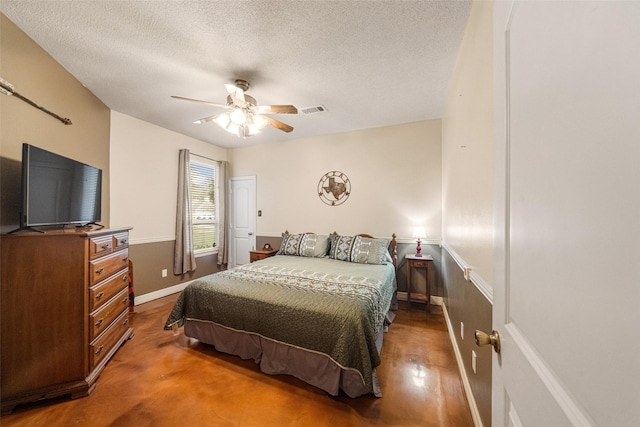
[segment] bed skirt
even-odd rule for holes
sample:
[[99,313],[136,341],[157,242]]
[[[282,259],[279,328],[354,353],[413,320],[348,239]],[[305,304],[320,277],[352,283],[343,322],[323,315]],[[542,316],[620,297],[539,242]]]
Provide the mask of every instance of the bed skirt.
[[[337,396],[340,389],[351,398],[359,397],[369,393],[361,374],[356,370],[340,366],[327,355],[293,346],[252,333],[231,329],[209,321],[186,318],[184,325],[184,334],[207,344],[213,345],[218,351],[238,356],[243,359],[252,359],[259,364],[261,371],[269,375],[284,374],[291,375],[307,383],[323,390],[333,396]],[[383,335],[395,316],[393,312],[388,312],[383,326],[376,337],[376,346],[379,353],[382,349]],[[372,376],[374,394],[377,398],[382,396],[374,368]]]

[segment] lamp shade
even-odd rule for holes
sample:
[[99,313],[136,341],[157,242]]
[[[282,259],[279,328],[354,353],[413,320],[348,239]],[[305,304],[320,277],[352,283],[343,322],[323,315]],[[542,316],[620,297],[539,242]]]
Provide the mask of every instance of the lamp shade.
[[426,235],[424,227],[420,226],[416,227],[414,227],[412,237],[415,238],[419,239],[427,237],[426,236]]

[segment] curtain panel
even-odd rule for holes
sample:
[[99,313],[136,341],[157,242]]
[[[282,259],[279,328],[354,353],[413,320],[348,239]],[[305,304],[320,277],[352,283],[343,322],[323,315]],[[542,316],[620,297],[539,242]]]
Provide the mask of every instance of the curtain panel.
[[174,250],[174,264],[173,271],[175,275],[180,275],[197,270],[196,261],[193,246],[192,218],[191,205],[190,163],[190,151],[182,148],[179,152],[178,191],[176,217],[176,238]]
[[228,219],[229,215],[228,208],[228,193],[227,189],[228,181],[228,161],[219,161],[219,184],[218,211],[220,216],[218,230],[218,239],[219,249],[217,261],[218,266],[226,265],[228,262],[228,233],[229,223]]

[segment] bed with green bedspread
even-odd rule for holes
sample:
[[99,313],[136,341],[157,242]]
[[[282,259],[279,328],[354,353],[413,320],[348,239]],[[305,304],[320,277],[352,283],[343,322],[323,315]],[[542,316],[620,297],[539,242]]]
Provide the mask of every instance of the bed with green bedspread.
[[373,371],[380,363],[380,354],[375,342],[382,329],[396,289],[395,268],[391,262],[377,265],[341,261],[335,259],[277,255],[270,258],[217,273],[197,280],[188,285],[179,297],[165,325],[165,329],[170,329],[175,325],[182,326],[185,321],[214,324],[233,331],[255,335],[279,343],[325,355],[345,371],[358,371],[367,390],[374,394]]

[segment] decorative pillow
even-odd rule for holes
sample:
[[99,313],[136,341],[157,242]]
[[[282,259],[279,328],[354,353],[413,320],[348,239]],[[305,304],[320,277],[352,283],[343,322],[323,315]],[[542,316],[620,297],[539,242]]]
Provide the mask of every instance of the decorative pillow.
[[327,255],[329,244],[329,236],[325,235],[319,235],[310,233],[294,234],[283,233],[282,243],[279,251],[278,252],[279,255],[286,255],[310,257],[323,257]]
[[329,258],[344,261],[350,261],[350,255],[353,244],[354,236],[340,236],[335,234],[331,234],[331,245],[329,254]]
[[366,238],[359,236],[345,236],[331,235],[331,246],[329,254],[329,258],[350,262],[372,264],[384,264],[388,262],[389,256],[388,251],[389,239]]
[[326,256],[329,248],[329,235],[319,235],[315,234],[305,233],[302,237],[301,241],[299,245],[299,255],[305,257],[322,257]]
[[293,234],[283,233],[282,243],[278,252],[279,255],[292,255],[296,256],[299,255],[299,247],[303,234]]
[[383,264],[387,263],[388,249],[390,239],[367,238],[359,236],[355,237],[350,259],[351,262],[371,264]]

